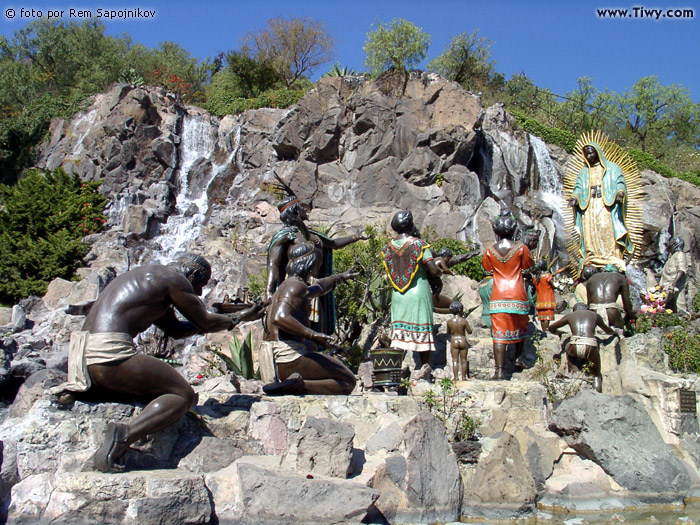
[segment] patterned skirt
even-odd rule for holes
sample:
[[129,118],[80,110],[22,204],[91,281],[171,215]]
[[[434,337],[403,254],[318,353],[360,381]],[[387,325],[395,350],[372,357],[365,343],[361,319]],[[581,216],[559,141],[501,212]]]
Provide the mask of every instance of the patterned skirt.
[[391,313],[392,325],[392,340],[391,347],[408,351],[427,352],[434,351],[433,332],[433,310],[432,295],[427,280],[422,273],[415,277],[411,286],[403,294],[394,289],[392,297]]
[[528,316],[530,305],[529,301],[522,301],[514,300],[510,301],[498,300],[492,300],[490,304],[491,316],[491,332],[493,343],[509,344],[523,342],[526,337],[529,317]]
[[536,302],[536,308],[539,321],[547,320],[551,321],[554,320],[554,315],[556,306],[556,302]]

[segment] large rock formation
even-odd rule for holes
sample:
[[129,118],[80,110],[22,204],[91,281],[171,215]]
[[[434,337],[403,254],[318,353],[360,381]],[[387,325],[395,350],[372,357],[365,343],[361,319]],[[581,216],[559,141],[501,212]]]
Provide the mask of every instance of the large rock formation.
[[[552,384],[538,380],[534,370],[509,383],[471,382],[459,386],[460,407],[482,421],[479,442],[464,442],[451,450],[441,422],[421,408],[420,394],[431,386],[419,380],[414,399],[367,393],[347,398],[263,398],[256,383],[243,383],[248,394],[237,394],[226,379],[196,379],[207,365],[199,350],[207,343],[227,344],[227,334],[191,340],[175,348],[187,378],[198,383],[200,401],[193,416],[137,445],[124,458],[132,473],[104,475],[86,471],[108,419],[126,419],[134,413],[134,406],[85,400],[63,412],[50,403],[45,390],[64,379],[69,333],[82,325],[81,310],[64,311],[67,305],[92,300],[117,273],[142,262],[168,262],[186,248],[203,254],[213,262],[214,273],[206,300],[211,302],[242,287],[264,267],[267,243],[280,226],[276,197],[268,185],[278,173],[302,197],[313,204],[312,223],[337,221],[354,232],[371,223],[385,229],[396,208],[412,208],[419,228],[432,227],[440,234],[488,246],[494,241],[489,220],[507,205],[524,224],[539,216],[543,245],[563,244],[556,190],[569,155],[520,130],[501,104],[484,109],[479,98],[434,75],[393,73],[376,80],[348,77],[325,78],[295,106],[288,109],[261,109],[219,119],[181,102],[166,90],[119,85],[97,97],[87,110],[71,120],[56,120],[36,162],[40,167],[63,168],[88,180],[104,180],[101,189],[109,198],[107,230],[95,236],[79,282],[54,280],[44,298],[28,298],[11,310],[0,309],[0,394],[13,404],[1,428],[0,500],[14,522],[59,522],[105,515],[110,522],[175,523],[290,521],[347,523],[457,520],[463,515],[499,518],[536,512],[536,507],[577,509],[596,498],[615,510],[650,501],[651,479],[635,484],[621,474],[633,460],[634,446],[605,450],[613,420],[628,419],[647,436],[657,429],[656,447],[665,458],[664,477],[670,490],[660,501],[681,501],[692,484],[699,483],[700,433],[695,415],[680,412],[678,390],[700,391],[697,378],[672,374],[665,363],[658,332],[629,339],[602,352],[605,394],[633,396],[628,403],[589,393],[588,387],[568,405],[589,407],[595,397],[598,426],[568,434],[581,425],[562,402],[550,420]],[[677,210],[676,227],[696,261],[700,254],[700,188],[644,171],[646,257],[667,223],[672,200]],[[475,328],[469,360],[473,377],[486,378],[491,370],[490,339],[475,310],[468,319]],[[477,284],[464,277],[447,280],[445,290],[477,305]],[[558,342],[548,338],[539,344],[551,354]],[[259,341],[260,325],[247,324],[241,330],[254,330]],[[444,363],[445,336],[437,338]]]

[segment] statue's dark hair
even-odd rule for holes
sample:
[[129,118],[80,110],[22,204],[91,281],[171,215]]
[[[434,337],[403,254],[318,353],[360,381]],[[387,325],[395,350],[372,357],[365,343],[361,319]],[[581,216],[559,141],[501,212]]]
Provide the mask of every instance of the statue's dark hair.
[[188,279],[193,286],[203,286],[207,284],[211,277],[211,266],[207,260],[199,254],[187,253],[179,257],[175,265],[180,272]]
[[438,254],[438,257],[446,258],[450,258],[454,256],[452,250],[446,247],[438,251],[437,256]]
[[449,308],[450,312],[454,315],[455,315],[463,311],[463,304],[458,301],[454,301],[450,304]]
[[394,215],[391,221],[391,225],[392,229],[398,233],[405,233],[414,234],[414,225],[412,213],[410,210],[402,210]]
[[[278,207],[284,211],[280,211],[280,219],[285,225],[290,226],[293,224],[299,212],[299,209],[302,204],[297,199],[295,196],[291,196],[281,201]],[[288,204],[296,200],[298,201],[292,204]]]
[[685,247],[685,243],[683,239],[679,237],[674,237],[669,240],[668,246],[671,251],[683,250]]
[[545,259],[541,259],[537,261],[536,262],[534,268],[535,273],[536,272],[545,272],[547,269],[547,262]]
[[512,214],[508,211],[504,211],[492,223],[494,232],[500,237],[513,240],[514,235],[517,228],[517,222]]
[[306,277],[313,267],[316,262],[319,255],[316,251],[313,243],[303,243],[294,245],[288,252],[289,261],[287,266],[286,271],[289,276],[293,276]]
[[575,304],[573,308],[573,311],[586,310],[588,309],[588,305],[582,302],[579,302]]
[[589,265],[584,267],[581,273],[581,277],[585,280],[591,279],[589,278],[592,276],[599,272],[598,271],[596,267],[592,266]]

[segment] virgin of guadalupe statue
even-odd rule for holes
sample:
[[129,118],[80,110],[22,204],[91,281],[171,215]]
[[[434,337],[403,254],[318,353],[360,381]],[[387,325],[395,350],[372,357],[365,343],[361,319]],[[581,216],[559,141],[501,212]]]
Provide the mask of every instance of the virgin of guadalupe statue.
[[569,227],[569,251],[577,276],[583,267],[589,265],[601,268],[611,264],[623,271],[635,252],[635,246],[639,245],[641,229],[641,213],[639,207],[640,178],[635,163],[615,144],[609,141],[600,132],[583,135],[578,141],[575,155],[565,177],[564,195],[570,208],[565,214]]

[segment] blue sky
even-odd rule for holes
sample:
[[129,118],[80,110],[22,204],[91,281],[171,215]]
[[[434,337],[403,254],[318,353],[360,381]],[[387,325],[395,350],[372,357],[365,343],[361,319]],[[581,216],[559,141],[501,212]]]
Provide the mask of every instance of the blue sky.
[[[157,11],[155,19],[104,20],[110,34],[128,33],[137,41],[151,48],[164,40],[175,41],[195,56],[202,59],[240,46],[241,38],[248,30],[262,29],[271,17],[310,17],[325,22],[329,31],[337,40],[336,61],[357,70],[364,70],[363,44],[372,24],[402,17],[422,27],[433,38],[426,62],[440,54],[452,36],[475,29],[493,42],[492,50],[497,69],[508,77],[523,71],[538,85],[559,94],[575,89],[577,77],[590,76],[599,89],[626,91],[640,76],[657,75],[662,84],[681,84],[690,90],[692,99],[700,101],[700,9],[689,4],[687,0],[649,0],[649,4],[632,0],[559,1],[387,0],[324,1],[320,0],[272,1],[258,0],[214,1],[174,0],[167,2],[132,0],[121,2],[102,0],[49,1],[12,0],[1,3],[0,33],[9,37],[32,19],[20,16],[20,9],[49,10],[87,9],[148,9]],[[632,15],[632,7],[664,9],[693,8],[696,15],[691,19],[654,19]],[[622,8],[630,10],[631,17],[623,19],[605,19],[596,15],[596,8]],[[327,70],[330,64],[313,73],[314,79]],[[15,18],[8,19],[7,9],[15,9]]]

